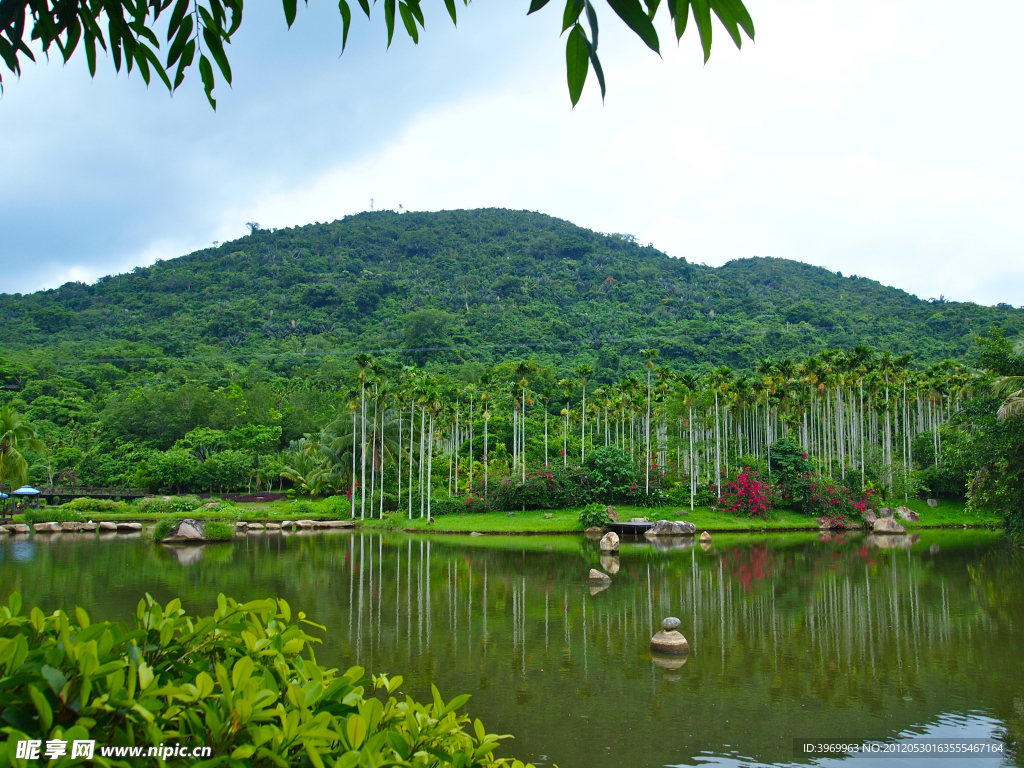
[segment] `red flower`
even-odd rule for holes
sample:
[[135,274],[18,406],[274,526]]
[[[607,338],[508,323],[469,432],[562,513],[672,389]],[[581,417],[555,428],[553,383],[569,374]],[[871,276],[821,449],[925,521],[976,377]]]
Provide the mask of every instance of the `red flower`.
[[809,459],[808,458],[808,454],[804,453],[802,453],[802,458],[805,460]]

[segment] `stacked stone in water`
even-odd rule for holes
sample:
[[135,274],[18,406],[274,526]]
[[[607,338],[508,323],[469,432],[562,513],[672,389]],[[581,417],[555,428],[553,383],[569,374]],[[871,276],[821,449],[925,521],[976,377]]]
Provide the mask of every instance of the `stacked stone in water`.
[[677,631],[681,623],[677,617],[667,617],[662,624],[662,630],[656,633],[651,640],[651,650],[655,653],[678,655],[688,654],[689,650],[688,642],[684,636]]

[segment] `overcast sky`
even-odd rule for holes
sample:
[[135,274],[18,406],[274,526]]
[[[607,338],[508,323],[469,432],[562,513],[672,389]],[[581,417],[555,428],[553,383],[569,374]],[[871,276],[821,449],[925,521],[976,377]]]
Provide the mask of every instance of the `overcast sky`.
[[426,0],[427,28],[418,47],[403,36],[385,53],[383,23],[356,19],[346,54],[339,59],[341,24],[335,3],[312,0],[287,32],[279,1],[252,3],[231,50],[235,88],[217,87],[218,112],[208,109],[195,72],[172,100],[161,85],[146,89],[137,74],[115,76],[108,60],[92,81],[83,62],[27,64],[20,82],[5,72],[0,119],[0,290],[26,292],[115,273],[242,235],[248,220],[273,228],[332,220],[369,207],[421,210],[504,207],[542,211],[599,231],[630,233],[672,255],[712,265],[755,254],[789,258],[873,278],[921,296],[1024,305],[1024,109],[1020,89],[1024,50],[1015,39],[1024,22],[1024,3],[996,0],[983,9],[943,0],[749,0],[758,41],[737,51],[718,24],[711,61],[704,66],[693,27],[677,49],[662,8],[663,61],[625,30],[605,4],[600,45],[609,91],[603,106],[593,74],[575,111],[567,99],[558,2],[527,19],[525,0],[475,0],[454,30],[439,0]]

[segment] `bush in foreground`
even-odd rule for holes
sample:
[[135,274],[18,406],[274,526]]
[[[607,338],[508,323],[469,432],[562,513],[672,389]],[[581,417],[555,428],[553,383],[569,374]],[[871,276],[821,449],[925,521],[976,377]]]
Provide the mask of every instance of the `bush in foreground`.
[[604,527],[610,520],[608,513],[608,507],[602,504],[594,503],[582,508],[579,514],[579,520],[581,525],[584,529],[592,527]]
[[[188,617],[176,598],[163,607],[148,595],[138,605],[133,630],[117,622],[92,623],[84,610],[76,608],[74,621],[61,610],[47,617],[38,607],[21,616],[21,598],[16,592],[0,611],[0,690],[4,690],[6,749],[0,749],[0,767],[25,763],[15,757],[18,740],[95,740],[98,746],[154,746],[171,743],[211,746],[213,753],[206,765],[269,767],[295,765],[338,768],[372,765],[444,766],[508,766],[522,768],[522,762],[492,756],[504,737],[486,733],[482,723],[458,712],[470,697],[463,694],[445,703],[435,686],[429,704],[391,696],[402,685],[402,677],[364,679],[364,670],[356,666],[342,673],[317,664],[311,647],[320,640],[306,633],[308,627],[324,630],[299,613],[294,621],[289,603],[281,599],[256,600],[241,604],[220,594],[213,616]],[[182,767],[193,760],[170,757],[165,764]],[[72,764],[68,756],[53,765]]]

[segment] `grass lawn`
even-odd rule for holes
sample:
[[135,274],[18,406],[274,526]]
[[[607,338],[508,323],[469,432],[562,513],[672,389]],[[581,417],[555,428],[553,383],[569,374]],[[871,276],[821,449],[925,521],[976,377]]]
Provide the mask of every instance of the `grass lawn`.
[[[369,529],[464,533],[558,533],[581,532],[577,509],[531,511],[474,513],[438,516],[433,524],[419,518],[382,521],[368,517],[362,524]],[[338,517],[323,500],[315,501],[281,501],[266,503],[233,504],[225,509],[199,509],[185,513],[160,513],[138,514],[129,507],[122,512],[79,512],[85,520],[158,522],[164,519],[188,517],[205,520],[264,522],[305,519],[334,519]],[[621,521],[634,517],[689,521],[695,523],[698,531],[721,532],[796,530],[818,531],[816,519],[788,510],[776,510],[766,519],[746,517],[699,507],[692,512],[678,507],[647,509],[617,505],[616,512]],[[908,529],[948,526],[997,527],[1002,525],[1002,517],[988,510],[968,515],[963,502],[941,500],[936,508],[930,508],[925,501],[913,500],[906,504],[922,517],[919,523],[904,523]],[[886,506],[897,506],[897,502],[889,501]],[[19,514],[14,522],[23,520]]]

